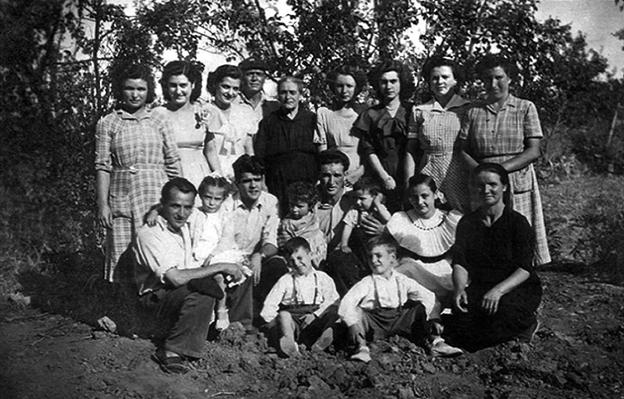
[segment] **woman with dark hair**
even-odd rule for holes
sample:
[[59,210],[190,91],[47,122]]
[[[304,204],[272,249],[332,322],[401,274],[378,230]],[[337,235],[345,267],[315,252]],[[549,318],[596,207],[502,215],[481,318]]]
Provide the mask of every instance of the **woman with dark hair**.
[[239,104],[238,99],[242,74],[239,68],[225,63],[209,74],[206,88],[213,97],[213,102],[206,107],[211,116],[207,119],[207,133],[205,141],[204,152],[210,166],[211,170],[231,180],[235,179],[232,164],[243,154],[254,155],[252,139],[259,127],[254,124],[255,116],[248,108]]
[[359,138],[352,134],[352,127],[359,114],[354,105],[356,99],[366,83],[366,77],[364,73],[355,67],[345,65],[330,72],[327,77],[330,88],[334,96],[333,104],[329,107],[320,107],[317,111],[317,136],[314,141],[318,143],[321,151],[330,148],[334,148],[344,153],[349,157],[350,167],[346,174],[345,183],[352,186],[364,173],[364,168],[361,164],[358,151]]
[[316,115],[302,107],[300,103],[303,89],[303,82],[299,79],[292,76],[287,76],[280,79],[278,83],[278,99],[281,104],[281,108],[273,112],[261,121],[254,147],[257,155],[264,162],[266,169],[266,184],[269,191],[278,198],[282,217],[288,210],[286,189],[292,182],[303,181],[314,184],[318,178],[317,147],[314,141],[316,125]]
[[[164,99],[168,102],[164,105],[154,109],[154,113],[165,118],[171,126],[181,159],[182,175],[197,187],[205,176],[211,172],[207,161],[203,154],[203,150],[206,130],[201,121],[204,114],[202,106],[198,100],[202,89],[201,65],[186,61],[171,61],[165,67],[160,82]],[[199,204],[199,198],[195,201]]]
[[447,326],[448,339],[454,344],[469,350],[475,350],[517,338],[530,341],[538,327],[536,312],[541,300],[542,290],[540,281],[533,268],[535,239],[534,232],[525,217],[506,204],[504,198],[511,188],[509,175],[502,165],[491,163],[480,163],[473,171],[473,181],[479,200],[479,208],[474,212],[463,217],[458,224],[453,252],[454,311],[452,320]]
[[[443,332],[440,316],[443,309],[451,307],[453,295],[452,266],[452,260],[451,249],[455,241],[455,231],[462,214],[456,211],[443,211],[436,207],[439,199],[437,186],[435,181],[431,176],[419,173],[409,179],[405,195],[412,209],[395,213],[385,227],[388,233],[394,237],[401,249],[401,256],[397,271],[415,280],[435,294],[435,304],[429,316],[437,337]],[[435,355],[446,356],[458,355],[462,352],[445,344],[443,340],[438,339],[433,342],[432,351]]]
[[159,203],[161,187],[171,178],[180,175],[180,159],[171,128],[168,122],[146,108],[146,103],[154,100],[154,83],[152,73],[146,65],[131,65],[118,71],[113,77],[113,91],[119,108],[99,120],[96,127],[96,151],[95,158],[96,180],[96,194],[98,209],[98,220],[106,230],[104,278],[111,282],[120,282],[130,270],[119,270],[118,266],[123,253],[125,260],[124,265],[129,267],[129,248],[138,228],[143,225],[144,217],[151,207]]
[[365,166],[365,173],[377,179],[385,190],[388,199],[387,205],[391,211],[399,210],[401,201],[401,187],[405,181],[404,176],[413,174],[414,166],[414,160],[412,155],[406,151],[406,147],[408,132],[408,122],[411,117],[412,104],[409,102],[415,89],[412,74],[407,66],[397,61],[386,61],[375,67],[369,74],[369,81],[373,87],[380,103],[368,109],[359,116],[354,125],[355,132],[360,138],[358,151]]
[[463,121],[460,136],[463,157],[471,169],[484,162],[499,163],[510,175],[509,193],[510,197],[509,207],[526,217],[535,232],[536,242],[536,255],[534,259],[536,265],[548,264],[551,260],[548,248],[540,194],[533,163],[540,155],[539,142],[543,136],[536,108],[532,102],[517,98],[510,94],[510,85],[516,79],[518,72],[516,65],[500,55],[487,55],[477,65],[477,72],[486,89],[486,98],[469,109]]
[[431,176],[439,189],[441,202],[445,202],[452,208],[464,212],[469,210],[470,202],[467,183],[468,177],[456,146],[458,136],[461,126],[461,121],[468,108],[469,102],[458,95],[457,92],[463,80],[462,71],[454,61],[436,56],[425,63],[422,74],[432,96],[431,100],[414,108],[414,120],[417,129],[410,130],[409,150],[417,161],[416,171]]

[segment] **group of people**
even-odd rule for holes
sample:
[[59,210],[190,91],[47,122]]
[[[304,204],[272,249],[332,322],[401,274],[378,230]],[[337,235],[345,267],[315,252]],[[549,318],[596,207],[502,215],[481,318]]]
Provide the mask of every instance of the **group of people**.
[[280,78],[277,85],[277,101],[267,98],[263,90],[268,68],[260,59],[246,59],[237,66],[224,64],[209,74],[206,86],[213,101],[201,102],[201,72],[193,62],[175,61],[165,65],[160,83],[166,105],[149,108],[155,97],[153,77],[148,67],[131,64],[113,81],[113,91],[120,107],[100,120],[96,130],[96,187],[99,222],[107,229],[105,278],[112,283],[131,276],[138,286],[141,304],[156,309],[167,332],[154,358],[169,372],[185,372],[188,360],[199,357],[212,322],[219,331],[238,321],[248,332],[260,327],[276,334],[276,347],[283,356],[297,356],[300,342],[317,351],[327,348],[341,330],[345,330],[356,360],[370,362],[370,340],[401,333],[428,348],[436,356],[454,356],[519,337],[529,340],[538,328],[536,313],[541,299],[541,285],[533,267],[550,262],[536,175],[532,165],[539,155],[540,123],[534,103],[514,97],[509,90],[518,72],[515,65],[500,55],[487,55],[476,67],[486,92],[482,100],[471,103],[458,94],[463,81],[460,67],[450,59],[431,58],[422,71],[432,99],[417,106],[410,102],[416,86],[408,66],[396,61],[381,62],[367,76],[377,102],[366,108],[356,102],[368,79],[360,69],[344,65],[327,75],[334,102],[313,112],[302,105],[303,81],[291,75]]

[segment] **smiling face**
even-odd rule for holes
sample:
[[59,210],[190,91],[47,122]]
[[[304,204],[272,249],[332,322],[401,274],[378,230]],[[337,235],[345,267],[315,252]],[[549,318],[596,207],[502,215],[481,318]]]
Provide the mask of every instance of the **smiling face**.
[[340,163],[330,163],[321,165],[319,179],[321,192],[329,197],[333,197],[342,193],[344,186],[345,173],[344,166]]
[[226,76],[219,82],[216,88],[215,93],[215,101],[216,105],[223,109],[226,109],[230,107],[232,103],[238,96],[240,88],[240,79],[236,79]]
[[162,198],[162,204],[161,215],[168,223],[170,228],[176,231],[180,230],[187,221],[193,210],[195,198],[195,194],[191,192],[185,193],[174,187],[169,193],[168,198]]
[[148,92],[148,85],[145,80],[138,78],[140,79],[124,79],[122,86],[122,106],[124,110],[130,113],[133,113],[144,107],[146,103]]
[[185,105],[190,102],[191,93],[194,87],[194,84],[190,82],[187,76],[183,74],[171,76],[168,80],[166,89],[168,98],[169,98],[168,103],[175,107],[180,107]]
[[293,271],[297,275],[309,275],[313,270],[313,265],[311,257],[309,251],[302,247],[295,249],[295,251],[291,254],[287,258],[289,266]]
[[371,258],[370,259],[371,261],[370,266],[373,274],[381,275],[385,277],[389,276],[393,269],[398,263],[396,253],[390,251],[386,245],[375,245],[371,250],[370,254]]
[[226,191],[225,187],[211,186],[207,186],[205,190],[200,194],[200,198],[202,203],[202,208],[208,213],[216,213],[220,208],[226,198]]
[[437,193],[433,192],[428,184],[418,184],[418,185],[411,187],[408,194],[408,200],[417,215],[421,218],[427,219],[433,216],[435,212],[435,200],[438,198]]
[[485,86],[487,93],[489,99],[496,101],[505,99],[509,94],[509,87],[511,83],[511,79],[502,67],[498,66],[497,67],[485,70],[481,78]]
[[246,172],[241,174],[241,178],[237,181],[237,185],[241,199],[245,202],[253,202],[257,201],[261,194],[262,180],[262,175],[258,175]]
[[431,71],[429,79],[429,86],[431,91],[436,98],[444,97],[450,94],[452,95],[454,91],[454,87],[458,84],[456,80],[453,73],[453,69],[449,66],[437,66],[439,67],[434,67]]
[[336,97],[337,101],[344,104],[348,103],[352,101],[354,97],[356,89],[356,82],[354,78],[350,75],[346,75],[338,74],[336,80],[333,84],[333,90]]
[[278,99],[282,106],[282,108],[288,112],[294,111],[298,109],[301,97],[301,93],[299,87],[296,82],[288,81],[283,81],[278,88]]
[[503,196],[508,187],[501,182],[500,176],[496,173],[485,171],[478,174],[475,178],[474,184],[477,191],[480,203],[483,206],[490,207],[503,201]]
[[382,74],[379,83],[380,95],[384,102],[387,103],[399,97],[401,86],[399,77],[398,72],[394,71],[390,71]]

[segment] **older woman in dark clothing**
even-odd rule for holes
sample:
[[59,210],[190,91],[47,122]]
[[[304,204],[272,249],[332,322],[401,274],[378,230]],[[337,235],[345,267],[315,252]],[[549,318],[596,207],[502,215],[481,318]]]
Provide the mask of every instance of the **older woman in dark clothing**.
[[506,205],[504,199],[509,193],[509,176],[501,165],[483,162],[474,169],[474,184],[480,200],[480,208],[461,219],[457,227],[453,256],[454,303],[456,310],[447,328],[448,340],[451,344],[470,350],[475,350],[494,345],[516,338],[524,338],[530,341],[538,326],[536,312],[541,300],[542,290],[539,278],[533,269],[535,239],[533,231],[526,218]]
[[266,184],[269,191],[279,199],[282,216],[287,209],[286,187],[290,184],[297,181],[305,181],[314,184],[318,178],[317,147],[314,141],[316,125],[316,115],[300,106],[300,102],[304,83],[299,79],[291,76],[287,76],[278,81],[278,98],[281,104],[281,108],[275,111],[261,121],[254,146],[256,156],[263,160],[266,170]]

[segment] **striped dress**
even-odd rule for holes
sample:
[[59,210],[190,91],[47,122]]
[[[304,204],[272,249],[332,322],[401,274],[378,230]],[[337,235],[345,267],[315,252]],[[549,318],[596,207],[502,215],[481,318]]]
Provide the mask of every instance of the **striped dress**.
[[113,227],[106,232],[104,278],[110,282],[121,281],[121,277],[116,269],[122,254],[127,251],[136,235],[137,229],[143,225],[143,218],[152,206],[159,203],[161,188],[168,179],[181,174],[180,159],[170,126],[162,117],[148,111],[138,111],[134,115],[121,110],[116,110],[100,119],[96,127],[96,143],[95,170],[110,173],[109,203],[113,219]]
[[[501,163],[518,155],[525,150],[525,140],[531,138],[541,139],[543,136],[536,108],[532,102],[509,95],[502,107],[496,112],[491,106],[484,103],[476,104],[468,110],[463,121],[459,138],[467,141],[469,153],[477,162],[486,162]],[[551,259],[548,247],[540,194],[535,171],[532,163],[525,167],[510,174],[511,208],[526,217],[534,230],[536,244],[534,265],[540,265],[550,263]]]
[[435,99],[415,107],[414,118],[416,129],[410,129],[408,137],[409,140],[417,140],[419,149],[424,153],[417,168],[421,173],[431,176],[439,189],[443,194],[444,201],[448,203],[452,208],[464,212],[469,211],[470,201],[468,193],[468,172],[458,153],[455,146],[460,129],[463,116],[468,108],[469,102],[458,95],[454,95],[447,104],[446,107],[442,107]]

